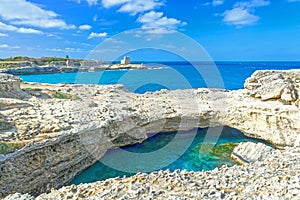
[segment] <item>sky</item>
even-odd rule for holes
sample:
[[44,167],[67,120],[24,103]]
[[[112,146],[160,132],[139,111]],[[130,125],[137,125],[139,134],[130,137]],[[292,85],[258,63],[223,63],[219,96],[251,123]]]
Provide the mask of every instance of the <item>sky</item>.
[[[183,0],[45,0],[0,0],[0,58],[18,56],[41,57],[46,56],[63,57],[67,55],[71,58],[87,58],[91,51],[104,41],[113,39],[116,35],[132,29],[138,29],[139,36],[143,35],[146,41],[156,38],[172,39],[168,35],[178,32],[195,41],[216,61],[300,61],[300,0]],[[162,54],[159,59],[167,55]]]

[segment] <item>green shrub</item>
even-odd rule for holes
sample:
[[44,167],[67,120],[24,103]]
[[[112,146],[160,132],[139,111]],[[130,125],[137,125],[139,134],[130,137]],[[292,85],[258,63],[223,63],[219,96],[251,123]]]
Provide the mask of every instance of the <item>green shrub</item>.
[[61,99],[71,99],[76,100],[81,98],[76,95],[69,94],[61,92],[55,91],[50,92],[52,93],[52,97],[54,98]]
[[6,154],[13,153],[16,149],[20,149],[25,146],[23,143],[7,142],[0,142],[0,154]]
[[26,88],[23,90],[30,91],[41,91],[41,89],[39,88]]

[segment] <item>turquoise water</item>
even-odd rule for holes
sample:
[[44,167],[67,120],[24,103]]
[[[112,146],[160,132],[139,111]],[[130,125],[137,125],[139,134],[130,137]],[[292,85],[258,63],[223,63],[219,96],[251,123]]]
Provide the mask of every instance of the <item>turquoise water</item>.
[[[207,154],[205,154],[207,148],[201,151],[201,147],[206,147],[203,142],[207,132],[207,129],[201,129],[190,131],[181,132],[177,134],[176,132],[162,133],[157,134],[151,137],[142,143],[136,145],[125,147],[107,152],[105,156],[96,163],[78,175],[70,184],[76,184],[93,182],[119,176],[129,176],[135,174],[121,170],[113,169],[116,168],[129,169],[144,172],[149,172],[148,168],[150,164],[154,166],[152,171],[163,169],[169,169],[172,171],[176,169],[184,169],[191,171],[211,170],[217,167],[224,165],[232,166],[234,164],[230,159],[230,154],[236,143],[247,141],[259,142],[257,140],[246,137],[240,132],[234,129],[228,127],[224,127],[222,133],[213,149]],[[142,157],[147,157],[147,153],[154,152],[154,157],[149,157],[149,159],[133,160],[130,157],[122,156],[122,151],[138,153]],[[155,154],[156,151],[163,148],[172,141],[173,141],[176,136],[179,142],[165,154],[159,152]],[[188,140],[193,142],[189,145],[186,151],[181,155],[181,150],[179,150],[185,143]],[[166,163],[170,162],[171,163],[163,167],[162,162]],[[216,132],[221,127],[217,127]],[[194,133],[196,134],[194,138]]]
[[[216,62],[217,68],[224,83],[221,83],[213,79],[217,80],[214,73],[209,73],[213,66],[207,65],[200,65],[200,68],[207,72],[206,77],[202,77],[198,72],[191,64],[183,62],[175,63],[177,62],[166,62],[161,64],[169,67],[165,69],[143,70],[122,70],[116,71],[94,72],[69,73],[55,74],[25,75],[20,77],[25,81],[30,82],[53,83],[81,83],[104,84],[112,84],[121,83],[129,90],[138,93],[143,93],[149,91],[154,91],[166,88],[171,90],[176,89],[197,88],[202,87],[234,89],[239,89],[243,88],[244,80],[257,70],[268,69],[277,69],[281,70],[294,69],[300,69],[300,62]],[[208,86],[205,79],[213,80]]]

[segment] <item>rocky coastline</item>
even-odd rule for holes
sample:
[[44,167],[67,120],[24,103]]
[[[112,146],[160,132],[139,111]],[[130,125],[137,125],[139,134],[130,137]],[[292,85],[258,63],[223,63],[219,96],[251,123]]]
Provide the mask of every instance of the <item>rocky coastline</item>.
[[189,172],[185,170],[176,170],[172,172],[168,170],[153,172],[149,174],[139,173],[131,177],[115,178],[88,184],[75,185],[64,187],[58,190],[53,190],[49,193],[40,195],[35,198],[29,195],[15,194],[7,197],[5,200],[19,199],[30,200],[36,199],[41,200],[54,199],[58,200],[67,199],[165,199],[205,199],[209,200],[214,199],[279,199],[300,199],[300,191],[300,149],[295,147],[287,147],[284,151],[276,150],[268,154],[264,160],[249,164],[230,167],[224,166],[211,171],[193,172]]
[[114,64],[113,65],[103,64],[104,65],[80,66],[79,67],[73,66],[56,66],[52,65],[48,66],[30,66],[20,67],[8,68],[0,69],[0,73],[5,73],[15,75],[26,75],[45,74],[53,74],[62,73],[83,72],[91,72],[109,70],[142,70],[149,69],[149,68],[141,64],[130,64],[126,65]]
[[[5,74],[0,74],[0,117],[1,123],[0,142],[3,151],[0,157],[0,197],[15,193],[28,193],[41,199],[94,198],[123,198],[147,199],[152,195],[154,199],[177,199],[191,198],[216,199],[225,198],[240,199],[257,197],[280,199],[299,198],[300,140],[300,115],[299,102],[300,70],[288,71],[258,71],[245,81],[245,89],[234,91],[215,89],[196,89],[169,91],[164,90],[142,94],[135,94],[128,91],[121,85],[103,86],[96,85],[38,84],[21,83],[21,79]],[[271,151],[264,156],[264,160],[231,168],[225,167],[208,172],[165,171],[142,174],[127,178],[117,178],[95,183],[64,187],[59,190],[54,190],[49,194],[41,194],[66,185],[77,174],[97,161],[108,150],[118,146],[124,146],[141,142],[153,133],[192,129],[196,127],[211,127],[223,125],[238,129],[248,136],[264,140],[286,150]],[[170,180],[176,180],[173,186]],[[282,189],[277,190],[278,184]]]

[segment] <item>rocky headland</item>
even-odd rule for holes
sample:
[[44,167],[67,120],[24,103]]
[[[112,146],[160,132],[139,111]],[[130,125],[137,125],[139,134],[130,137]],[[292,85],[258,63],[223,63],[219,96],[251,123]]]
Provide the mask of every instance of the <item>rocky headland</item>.
[[115,64],[106,62],[99,60],[89,60],[79,59],[59,58],[52,57],[36,58],[31,58],[19,56],[20,57],[16,57],[2,60],[0,58],[0,73],[5,73],[15,75],[23,75],[46,74],[66,73],[75,72],[91,72],[109,70],[142,70],[152,68],[158,68],[154,66],[146,66],[143,64]]
[[15,75],[25,75],[44,74],[53,74],[62,73],[83,72],[91,72],[109,70],[136,70],[149,69],[149,68],[141,64],[132,64],[124,65],[116,64],[110,65],[106,64],[94,65],[88,64],[90,65],[80,66],[62,66],[56,65],[58,66],[52,65],[48,66],[31,66],[19,67],[0,69],[0,73],[5,73]]
[[[239,199],[260,197],[278,199],[299,198],[300,159],[300,117],[299,102],[300,70],[289,71],[258,71],[245,81],[245,89],[234,91],[215,89],[197,89],[150,92],[143,94],[135,94],[128,91],[121,85],[104,86],[94,85],[72,85],[60,84],[56,85],[23,83],[16,77],[1,74],[0,79],[0,151],[0,192],[1,197],[17,192],[28,193],[41,199],[95,198],[112,199],[120,198],[149,199],[179,199],[192,198],[197,199],[226,198]],[[223,125],[238,129],[247,136],[264,140],[283,150],[271,150],[267,148],[253,160],[253,156],[246,157],[245,147],[239,147],[243,152],[235,151],[235,156],[241,160],[241,156],[250,160],[241,166],[225,167],[208,172],[165,171],[142,174],[127,178],[117,178],[95,183],[64,187],[47,194],[41,194],[64,186],[80,172],[94,163],[104,155],[106,151],[117,146],[124,146],[141,142],[153,133],[192,129],[196,127],[211,127]]]

